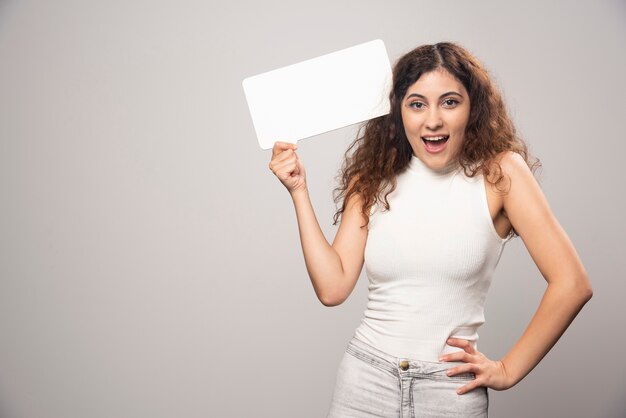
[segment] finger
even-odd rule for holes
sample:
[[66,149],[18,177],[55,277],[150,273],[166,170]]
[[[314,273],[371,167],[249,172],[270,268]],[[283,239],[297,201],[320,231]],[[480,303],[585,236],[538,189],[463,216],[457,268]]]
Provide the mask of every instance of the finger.
[[281,164],[293,158],[295,158],[295,151],[292,149],[286,149],[276,156],[273,160],[274,164]]
[[286,150],[281,151],[277,154],[273,156],[269,164],[270,169],[279,165],[289,158],[292,157],[295,152],[293,149],[284,149]]
[[481,385],[482,384],[478,383],[476,379],[474,379],[469,383],[457,389],[457,394],[461,395],[471,391]]
[[470,341],[465,339],[454,338],[450,338],[447,340],[447,344],[453,346],[459,347],[471,354],[475,353],[474,352],[474,348]]
[[285,149],[290,148],[297,147],[297,143],[288,142],[282,141],[275,141],[274,146],[280,149]]
[[451,353],[441,356],[438,361],[445,361],[449,362],[456,361],[464,361],[468,355],[469,354],[464,351],[459,351]]
[[[287,172],[291,173],[298,168],[297,167],[296,159],[292,157],[291,157],[279,163],[275,166],[276,172]],[[294,174],[298,174],[297,170]]]
[[297,144],[293,143],[286,142],[280,141],[275,141],[274,145],[272,149],[272,158],[281,152],[287,149],[297,149]]
[[453,376],[464,373],[472,373],[476,374],[476,368],[474,364],[472,363],[465,363],[465,364],[454,367],[451,368],[446,371],[446,375],[449,376]]
[[293,149],[288,148],[281,151],[274,155],[273,155],[272,159],[270,163],[270,167],[284,162],[290,158],[294,157],[294,154],[297,152]]
[[458,344],[457,340],[453,338],[450,338],[446,340],[446,343],[451,346],[458,346]]

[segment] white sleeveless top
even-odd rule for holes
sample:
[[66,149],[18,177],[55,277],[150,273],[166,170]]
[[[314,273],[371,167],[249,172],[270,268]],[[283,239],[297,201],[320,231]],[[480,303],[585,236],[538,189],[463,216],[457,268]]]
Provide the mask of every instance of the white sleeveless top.
[[505,244],[513,235],[503,239],[497,234],[489,212],[485,187],[482,173],[470,179],[455,162],[440,170],[432,170],[413,154],[408,169],[397,177],[397,187],[388,197],[390,211],[385,210],[380,203],[372,208],[364,262],[369,282],[368,304],[361,322],[354,334],[357,338],[389,354],[400,357],[437,362],[441,355],[463,350],[446,344],[447,338],[454,337],[470,340],[477,349],[478,329],[484,322],[484,306],[494,269],[498,263]]

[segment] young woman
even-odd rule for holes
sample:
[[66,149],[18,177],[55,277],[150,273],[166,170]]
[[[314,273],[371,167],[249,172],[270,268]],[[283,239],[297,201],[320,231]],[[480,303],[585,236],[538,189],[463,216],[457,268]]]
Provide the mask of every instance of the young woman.
[[[269,166],[290,193],[294,202],[306,266],[318,299],[326,306],[340,305],[351,293],[365,263],[369,283],[369,299],[365,313],[339,364],[329,417],[487,417],[489,400],[487,388],[504,391],[521,381],[554,345],[592,294],[588,275],[571,242],[554,215],[532,171],[540,163],[530,164],[526,143],[518,137],[500,94],[480,62],[458,44],[444,42],[418,47],[400,58],[394,65],[389,114],[366,122],[363,136],[356,139],[346,153],[342,176],[343,205],[334,217],[343,216],[332,246],[327,242],[316,219],[307,190],[304,166],[296,153],[296,144],[276,141]],[[519,235],[548,285],[537,311],[521,338],[503,358],[494,361],[478,350],[478,329],[484,322],[483,309],[493,273],[507,241]]]

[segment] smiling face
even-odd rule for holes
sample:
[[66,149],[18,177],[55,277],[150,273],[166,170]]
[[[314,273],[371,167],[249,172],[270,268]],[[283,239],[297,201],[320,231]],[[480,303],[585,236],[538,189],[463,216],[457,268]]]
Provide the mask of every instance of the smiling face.
[[[409,87],[401,103],[401,113],[405,132],[414,154],[429,167],[436,170],[444,167],[451,163],[457,158],[465,138],[465,132],[470,112],[470,102],[468,93],[462,83],[448,72],[442,69],[438,69],[421,75],[417,81]],[[429,141],[425,138],[435,139],[444,137],[441,141]]]

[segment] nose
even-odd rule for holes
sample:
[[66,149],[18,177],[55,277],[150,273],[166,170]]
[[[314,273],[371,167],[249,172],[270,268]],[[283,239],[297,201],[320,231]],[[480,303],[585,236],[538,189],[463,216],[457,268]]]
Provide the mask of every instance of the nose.
[[432,109],[428,114],[426,122],[426,127],[430,130],[435,130],[439,129],[442,125],[442,120],[438,110],[436,109]]

